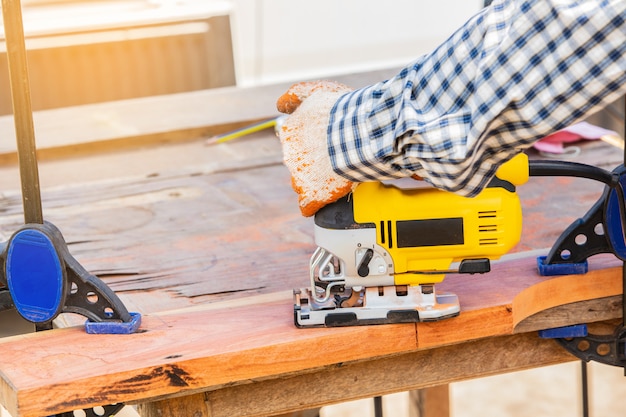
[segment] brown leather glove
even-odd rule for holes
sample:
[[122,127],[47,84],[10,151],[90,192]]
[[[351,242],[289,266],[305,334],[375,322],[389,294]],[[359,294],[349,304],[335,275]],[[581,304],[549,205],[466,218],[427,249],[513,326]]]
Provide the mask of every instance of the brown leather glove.
[[330,110],[340,96],[352,90],[348,87],[338,83],[328,81],[306,82],[294,84],[277,100],[277,107],[280,112],[290,114],[278,133],[282,144],[284,161],[291,174],[293,188],[298,195],[299,206],[303,216],[312,216],[322,207],[337,200],[350,192],[354,185],[351,181],[339,176],[333,171],[328,152],[327,137]]

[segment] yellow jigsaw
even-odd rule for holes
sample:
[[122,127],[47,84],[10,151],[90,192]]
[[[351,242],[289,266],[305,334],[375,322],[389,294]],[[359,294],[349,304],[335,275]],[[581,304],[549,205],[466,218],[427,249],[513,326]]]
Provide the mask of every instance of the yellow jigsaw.
[[315,241],[318,246],[310,260],[310,287],[294,291],[295,323],[298,327],[327,327],[426,321],[434,321],[458,315],[460,310],[458,296],[436,291],[435,284],[442,282],[447,273],[484,273],[490,271],[490,262],[505,254],[519,242],[522,225],[522,209],[515,187],[526,182],[529,176],[528,160],[525,154],[519,154],[499,168],[493,181],[477,197],[469,198],[423,185],[411,179],[411,184],[371,182],[359,184],[350,195],[321,209],[315,216]]

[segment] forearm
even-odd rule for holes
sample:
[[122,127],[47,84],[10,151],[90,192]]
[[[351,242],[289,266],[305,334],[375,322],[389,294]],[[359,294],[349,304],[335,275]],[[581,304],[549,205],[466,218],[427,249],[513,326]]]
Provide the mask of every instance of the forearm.
[[499,165],[544,136],[575,122],[600,109],[626,92],[626,1],[615,0],[603,5],[598,0],[577,4],[557,0],[511,1],[497,3],[477,14],[437,49],[417,60],[391,80],[344,95],[331,111],[328,134],[329,151],[333,167],[340,175],[358,182],[419,175],[438,187],[468,195],[475,195],[488,183]]

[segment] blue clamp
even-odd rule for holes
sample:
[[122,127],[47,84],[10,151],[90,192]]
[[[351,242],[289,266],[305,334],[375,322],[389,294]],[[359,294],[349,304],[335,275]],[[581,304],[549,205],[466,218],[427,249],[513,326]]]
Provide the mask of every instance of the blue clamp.
[[141,315],[137,313],[129,313],[117,295],[101,280],[84,269],[68,251],[67,245],[60,232],[53,224],[47,222],[43,224],[27,224],[17,231],[5,245],[0,244],[0,258],[4,260],[0,266],[0,286],[8,288],[12,302],[19,314],[28,321],[48,326],[59,314],[67,312],[81,314],[89,319],[86,325],[87,333],[100,334],[126,334],[136,332],[141,324]]
[[91,320],[86,320],[85,327],[86,333],[91,334],[129,334],[136,333],[141,324],[141,313],[129,312],[131,319],[129,322],[107,321],[96,322]]
[[588,264],[587,260],[579,263],[548,264],[545,264],[546,256],[538,256],[537,259],[537,263],[539,274],[543,276],[571,275],[578,274],[584,274],[588,272]]
[[580,324],[578,325],[574,325],[555,328],[542,330],[539,331],[539,337],[546,339],[567,338],[582,337],[586,337],[588,334],[587,324]]

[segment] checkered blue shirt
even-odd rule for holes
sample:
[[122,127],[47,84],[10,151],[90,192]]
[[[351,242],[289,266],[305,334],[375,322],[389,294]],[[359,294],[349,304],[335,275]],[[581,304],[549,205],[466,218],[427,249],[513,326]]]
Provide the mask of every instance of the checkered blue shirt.
[[561,0],[496,1],[478,13],[434,51],[419,58],[391,79],[344,95],[336,104],[331,112],[328,134],[329,151],[335,172],[357,182],[405,177],[417,174],[437,187],[469,196],[476,195],[492,178],[498,166],[546,135],[576,122],[614,101],[626,92],[626,0],[595,0],[583,1]]

